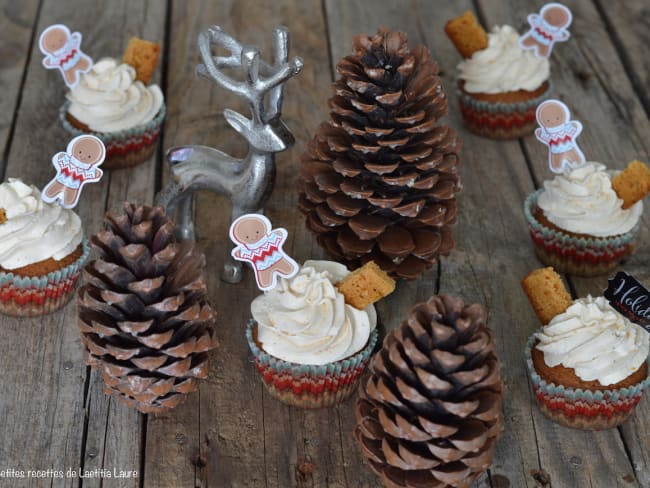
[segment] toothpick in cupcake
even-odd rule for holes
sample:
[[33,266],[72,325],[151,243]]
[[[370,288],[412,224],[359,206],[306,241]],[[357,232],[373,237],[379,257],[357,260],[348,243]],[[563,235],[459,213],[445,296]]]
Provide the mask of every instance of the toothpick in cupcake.
[[291,278],[300,270],[297,263],[285,253],[282,247],[287,238],[287,231],[283,228],[272,229],[271,221],[262,214],[246,214],[236,219],[231,225],[229,234],[231,239],[236,245],[231,254],[235,260],[251,263],[254,270],[257,285],[260,290],[266,291],[275,287],[277,283],[277,277]]
[[39,47],[45,56],[42,62],[43,66],[48,69],[59,69],[67,86],[71,88],[77,85],[80,79],[80,75],[89,71],[93,65],[93,60],[81,50],[82,35],[78,32],[71,33],[70,29],[66,26],[61,24],[57,24],[47,27],[41,34],[39,40]]
[[529,14],[528,21],[531,27],[525,34],[520,37],[519,42],[522,49],[527,50],[532,50],[535,55],[540,58],[546,58],[550,57],[553,47],[556,42],[562,42],[567,41],[570,37],[570,33],[568,29],[572,21],[572,14],[569,8],[559,3],[549,3],[544,5],[538,14]]
[[57,172],[56,176],[44,187],[41,197],[43,201],[50,203],[58,202],[62,207],[71,209],[77,205],[83,186],[88,183],[96,183],[101,179],[103,172],[99,167],[104,161],[106,154],[105,146],[99,138],[91,135],[80,135],[70,141],[65,152],[59,152],[52,157],[52,162]]
[[536,117],[540,128],[535,129],[535,137],[549,147],[549,165],[552,172],[562,173],[569,169],[580,167],[586,163],[585,156],[575,140],[582,131],[583,127],[580,121],[570,120],[571,115],[567,106],[559,100],[547,100],[540,104],[536,111]]

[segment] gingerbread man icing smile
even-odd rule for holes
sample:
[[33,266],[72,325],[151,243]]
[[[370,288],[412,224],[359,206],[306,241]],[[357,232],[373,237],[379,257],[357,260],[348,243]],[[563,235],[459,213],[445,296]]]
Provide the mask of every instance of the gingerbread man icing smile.
[[85,184],[99,181],[103,173],[99,167],[104,161],[106,152],[105,147],[100,139],[91,135],[81,135],[71,140],[66,151],[55,154],[52,159],[52,163],[57,171],[57,175],[46,186],[43,190],[41,199],[49,203],[53,203],[57,201],[65,208],[73,208],[78,202],[82,188]]
[[560,42],[567,41],[570,36],[568,29],[572,21],[572,15],[570,10],[564,5],[557,3],[549,3],[542,8],[539,14],[532,14],[528,16],[528,21],[531,27],[529,31],[522,35],[519,41],[520,46],[525,50],[532,50],[537,57],[548,58],[551,54],[555,42]]
[[271,222],[262,214],[246,214],[235,220],[230,227],[230,238],[237,245],[231,252],[234,259],[250,263],[255,271],[255,276],[258,287],[264,291],[275,287],[278,276],[289,278],[296,274],[299,268],[296,262],[283,251],[282,247],[287,237],[287,231],[282,228],[272,229]]
[[82,38],[79,32],[71,33],[66,25],[56,24],[45,29],[42,33],[39,39],[39,46],[41,51],[46,55],[42,62],[44,67],[48,69],[58,69],[61,73],[67,85],[72,88],[77,85],[80,79],[80,74],[88,72],[92,67],[93,63],[92,59],[81,51],[81,42]]

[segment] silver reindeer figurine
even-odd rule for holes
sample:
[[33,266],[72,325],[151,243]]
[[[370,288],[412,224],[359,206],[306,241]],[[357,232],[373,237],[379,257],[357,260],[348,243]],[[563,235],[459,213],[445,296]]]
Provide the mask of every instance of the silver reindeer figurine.
[[[214,26],[198,35],[198,44],[202,62],[197,67],[197,73],[204,77],[213,79],[216,83],[246,100],[250,108],[252,119],[227,108],[223,113],[227,122],[249,142],[249,150],[245,159],[236,159],[214,148],[198,145],[175,147],[168,150],[166,155],[170,166],[173,181],[156,196],[156,203],[164,208],[170,216],[176,214],[178,238],[195,239],[194,226],[192,219],[193,193],[198,190],[207,190],[224,195],[232,201],[231,222],[245,213],[261,212],[274,187],[275,173],[275,153],[285,150],[294,143],[294,138],[281,119],[281,107],[283,99],[283,84],[301,71],[304,62],[298,56],[288,61],[289,33],[287,27],[279,27],[273,30],[274,64],[270,65],[260,59],[260,51],[257,47],[243,46],[218,26]],[[228,253],[222,276],[223,281],[238,283],[242,277],[242,263],[234,260]],[[235,80],[221,72],[223,68],[241,69],[244,73],[243,81]],[[230,56],[213,56],[212,45],[223,47],[230,52]]]

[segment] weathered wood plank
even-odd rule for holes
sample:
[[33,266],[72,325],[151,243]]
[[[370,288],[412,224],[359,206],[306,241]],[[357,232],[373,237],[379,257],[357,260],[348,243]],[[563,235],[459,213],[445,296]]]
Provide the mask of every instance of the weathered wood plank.
[[[525,167],[510,172],[504,162],[522,157],[517,143],[496,143],[469,135],[463,130],[464,149],[461,155],[461,176],[464,190],[459,194],[459,221],[455,230],[457,246],[449,258],[442,260],[441,291],[456,294],[470,300],[486,303],[490,310],[490,321],[498,337],[499,353],[504,365],[503,374],[508,387],[505,411],[507,424],[504,439],[500,441],[492,473],[501,483],[493,486],[503,486],[503,478],[512,486],[534,485],[526,472],[539,467],[530,413],[518,407],[531,401],[526,383],[519,380],[525,373],[520,351],[526,339],[526,330],[511,334],[511,317],[523,314],[526,310],[522,299],[508,301],[508,288],[517,282],[515,269],[524,272],[526,260],[530,261],[517,242],[517,236],[525,236],[523,223],[518,233],[510,228],[513,221],[523,221],[517,207],[507,204],[512,199],[520,200],[531,186],[530,177]],[[457,128],[461,125],[453,86],[454,74],[458,56],[443,32],[445,20],[471,7],[470,2],[456,2],[452,5],[434,5],[430,2],[412,2],[407,6],[388,2],[384,4],[354,2],[354,8],[348,2],[328,2],[327,7],[332,43],[332,53],[335,58],[347,52],[352,35],[358,32],[373,32],[380,24],[408,33],[412,47],[419,43],[427,44],[440,64],[450,103],[449,123]],[[425,279],[419,284],[416,293],[401,293],[404,283],[400,283],[398,291],[399,314],[393,324],[397,324],[416,301],[427,298],[436,291],[432,282]],[[505,269],[507,262],[508,272],[503,274],[504,284],[492,278]],[[506,187],[503,192],[493,192],[494,187]],[[481,486],[489,486],[488,480],[482,479]],[[344,48],[339,44],[345,40],[348,44]],[[481,147],[480,153],[471,149]],[[348,29],[340,34],[337,29]]]
[[4,157],[7,151],[13,123],[20,98],[20,93],[29,55],[29,48],[34,32],[40,0],[33,0],[18,2],[3,0],[0,4],[0,30],[3,34],[3,41],[0,53],[0,89],[3,95],[0,100],[0,170],[4,170],[5,162]]
[[[142,456],[145,446],[141,444],[144,417],[104,394],[101,374],[95,370],[91,370],[89,381],[89,393],[85,404],[88,415],[86,449],[84,460],[84,469],[90,471],[94,469],[137,471],[139,475],[119,480],[119,487],[140,487]],[[154,185],[156,172],[161,162],[158,151],[149,161],[133,169],[114,171],[109,174],[109,188],[105,208],[120,211],[124,201],[152,204],[155,190]],[[111,47],[111,55],[118,57],[130,36],[135,36],[161,43],[163,53],[167,48],[165,36],[166,2],[162,0],[148,0],[143,2],[132,2],[127,5],[129,22],[124,25],[119,37],[122,41]],[[84,482],[84,487],[101,486],[111,481],[94,478]],[[161,83],[162,60],[159,60],[159,67],[152,82]]]
[[650,114],[650,98],[648,94],[648,86],[650,86],[650,59],[643,54],[650,42],[650,5],[643,1],[621,2],[610,2],[599,0],[593,0],[604,21],[608,31],[611,36],[623,64],[634,85],[636,93],[644,105],[646,112]]
[[[3,319],[3,324],[18,328],[17,334],[3,336],[3,351],[24,351],[24,344],[31,344],[33,355],[22,369],[8,367],[11,355],[4,355],[0,360],[10,373],[2,377],[0,390],[9,392],[0,405],[4,420],[17,427],[13,435],[5,436],[1,458],[9,464],[29,468],[78,469],[82,463],[87,470],[95,468],[137,470],[140,463],[140,421],[136,413],[109,401],[101,391],[101,378],[93,374],[89,379],[81,355],[82,349],[76,325],[75,306],[73,301],[63,311],[46,317],[29,320]],[[49,157],[67,144],[67,136],[58,123],[58,109],[64,99],[65,88],[57,73],[42,69],[39,47],[34,44],[7,165],[7,176],[17,176],[40,187],[53,176]],[[84,50],[96,59],[106,55],[120,56],[128,36],[139,34],[149,38],[161,37],[163,31],[165,11],[163,1],[130,2],[124,1],[107,1],[90,5],[79,0],[66,2],[43,1],[37,32],[53,23],[61,22],[84,34]],[[124,199],[152,201],[156,162],[155,158],[137,169],[109,174],[99,184],[86,187],[78,210],[88,234],[98,230],[107,202],[113,207]],[[78,486],[79,479],[53,479],[31,480],[30,486]],[[81,453],[85,427],[88,434],[90,452]],[[136,478],[121,482],[120,486],[139,486]],[[101,485],[100,479],[88,479],[86,485]],[[89,389],[88,399],[83,398],[86,385]]]
[[[557,96],[568,103],[575,118],[581,120],[586,128],[578,140],[588,159],[603,162],[611,168],[620,168],[633,158],[647,159],[649,149],[646,135],[650,129],[650,124],[627,76],[616,51],[607,34],[605,26],[592,2],[586,1],[567,2],[574,15],[571,41],[557,46],[552,57],[552,76]],[[609,486],[634,484],[632,467],[625,452],[626,447],[631,456],[641,486],[647,486],[647,467],[643,444],[638,437],[622,438],[614,431],[590,434],[568,432],[567,442],[560,442],[561,449],[554,448],[553,444],[564,429],[543,418],[534,410],[542,466],[549,472],[553,483],[567,484],[579,482],[578,471],[583,471],[584,481],[594,486]],[[510,23],[520,25],[520,19],[540,6],[533,2],[485,2],[478,3],[488,23]],[[530,136],[522,141],[529,159],[535,181],[539,182],[552,177],[546,163],[546,148]],[[583,296],[589,290],[604,289],[606,281],[595,278],[590,280],[573,280],[578,295]],[[648,261],[648,248],[642,248],[630,264],[633,268]],[[643,402],[636,415],[640,421],[647,416],[647,402]],[[646,214],[639,241],[647,241],[648,229]]]

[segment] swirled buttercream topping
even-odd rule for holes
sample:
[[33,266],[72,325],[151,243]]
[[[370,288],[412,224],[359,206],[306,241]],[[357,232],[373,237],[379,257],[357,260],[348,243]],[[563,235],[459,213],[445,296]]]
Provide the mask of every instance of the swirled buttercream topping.
[[43,202],[38,189],[34,186],[28,186],[18,179],[9,178],[7,182],[0,184],[0,208],[4,208],[7,219],[0,227],[0,266],[8,271],[52,258],[59,260],[72,253],[82,241],[83,233],[79,216],[71,210],[65,209],[58,205]]
[[363,310],[357,309],[345,303],[344,297],[336,288],[334,284],[344,278],[349,272],[342,264],[327,261],[306,261],[296,276],[290,279],[281,278],[277,286],[254,299],[251,305],[252,316],[257,323],[257,337],[263,348],[268,354],[286,361],[302,364],[319,365],[340,360],[351,356],[360,351],[367,344],[371,332],[376,326],[376,312],[372,305]]
[[544,182],[544,190],[540,193],[537,203],[548,220],[560,228],[570,232],[601,237],[620,235],[629,231],[636,225],[643,211],[643,203],[639,202],[627,209],[622,208],[623,202],[612,188],[610,175],[600,163],[589,162],[585,165]]
[[612,308],[604,297],[588,297],[574,301],[565,312],[554,317],[548,325],[543,328],[543,332],[535,334],[539,342],[536,346],[543,353],[545,363],[550,367],[561,365],[572,369],[579,378],[585,381],[597,380],[600,384],[605,386],[617,383],[638,370],[647,359],[649,350],[649,334]]
[[111,58],[106,58],[97,62],[88,73],[82,74],[79,84],[66,95],[70,103],[68,110],[69,114],[96,132],[111,132],[129,129],[139,125],[145,124],[153,120],[163,104],[163,95],[158,85],[145,86],[142,82],[135,80],[136,73],[134,68],[128,64],[120,63]]
[[548,59],[536,57],[531,50],[522,50],[518,43],[519,35],[516,30],[507,25],[501,27],[495,26],[488,36],[488,47],[473,54],[470,58],[463,61],[458,65],[459,78],[464,81],[464,90],[471,93],[485,93],[490,94],[521,90],[533,91],[539,88],[550,77],[550,67]]

